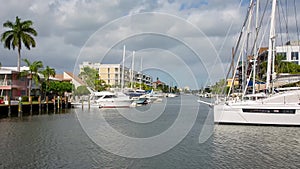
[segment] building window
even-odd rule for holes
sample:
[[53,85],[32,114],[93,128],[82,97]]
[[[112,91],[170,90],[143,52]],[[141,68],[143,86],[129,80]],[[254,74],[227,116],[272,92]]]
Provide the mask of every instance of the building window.
[[22,76],[24,77],[20,77],[19,79],[22,83],[23,82],[26,80],[26,77]]
[[291,60],[298,60],[298,52],[291,52]]
[[287,52],[279,52],[278,51],[277,56],[281,56],[282,58],[282,60],[287,60],[286,53]]

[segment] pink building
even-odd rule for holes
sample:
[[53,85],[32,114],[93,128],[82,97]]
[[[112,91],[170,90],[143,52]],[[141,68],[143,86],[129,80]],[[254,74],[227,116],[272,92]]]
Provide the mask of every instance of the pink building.
[[[13,99],[15,99],[20,96],[25,95],[27,95],[28,81],[28,79],[19,75],[21,73],[17,72],[17,67],[1,67],[0,70],[0,96],[9,96]],[[28,70],[28,67],[21,67],[21,71]]]

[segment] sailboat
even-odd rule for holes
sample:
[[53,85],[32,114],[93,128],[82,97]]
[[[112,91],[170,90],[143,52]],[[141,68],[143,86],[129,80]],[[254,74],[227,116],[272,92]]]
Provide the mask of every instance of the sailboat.
[[[277,0],[272,0],[271,4],[272,8],[270,15],[271,15],[269,29],[269,44],[267,54],[267,67],[266,82],[264,85],[264,92],[260,93],[256,93],[256,83],[255,81],[256,63],[259,52],[256,45],[258,41],[256,36],[255,39],[253,54],[247,54],[253,56],[253,65],[249,74],[246,73],[248,69],[244,68],[246,67],[242,62],[242,66],[238,65],[235,67],[231,83],[232,84],[229,90],[229,94],[222,101],[219,97],[212,104],[204,101],[198,100],[199,102],[208,104],[213,110],[214,114],[214,123],[244,124],[272,125],[300,126],[300,89],[296,87],[282,88],[275,89],[276,75],[274,68],[274,62],[276,54],[276,45],[275,41],[276,37],[275,30],[275,22],[276,4]],[[242,97],[234,97],[230,93],[234,88],[234,82],[236,75],[237,67],[242,67],[242,74],[244,76],[242,83]],[[251,22],[251,18],[254,12],[254,6],[260,4],[259,2],[255,2],[251,0],[247,13],[246,19],[243,26],[242,30],[248,29]],[[240,45],[240,39],[242,44],[246,44],[247,36],[243,39],[241,38],[244,31],[241,31],[239,39],[236,48]],[[244,53],[245,49],[241,49],[239,55],[237,53],[238,49],[235,54],[239,56],[236,63],[241,63],[240,59]],[[256,35],[258,35],[259,26],[258,19],[256,19]],[[252,93],[248,92],[250,80],[252,78]]]

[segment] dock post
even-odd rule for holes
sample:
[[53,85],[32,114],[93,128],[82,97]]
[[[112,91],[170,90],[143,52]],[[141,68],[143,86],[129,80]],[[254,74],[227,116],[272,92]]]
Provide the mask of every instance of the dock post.
[[11,117],[11,101],[9,96],[7,97],[8,105],[8,117]]
[[58,96],[57,99],[57,108],[59,111],[60,107],[60,96]]
[[81,109],[83,109],[83,98],[82,97],[80,98],[81,102]]
[[55,115],[56,107],[56,96],[54,96],[53,104],[54,108],[54,113]]
[[63,97],[61,95],[60,100],[60,109],[64,108],[63,107]]
[[18,110],[18,117],[22,117],[22,99],[23,98],[19,97]]
[[32,115],[32,96],[29,96],[29,100],[30,108],[30,115]]
[[49,111],[48,107],[48,104],[49,100],[47,99],[49,99],[47,95],[46,98],[46,111],[48,115],[48,109]]
[[64,107],[66,110],[67,106],[67,96],[65,96],[64,99],[64,103],[65,103]]
[[88,108],[90,111],[90,98],[88,98]]
[[39,114],[41,114],[41,96],[38,97],[39,110]]

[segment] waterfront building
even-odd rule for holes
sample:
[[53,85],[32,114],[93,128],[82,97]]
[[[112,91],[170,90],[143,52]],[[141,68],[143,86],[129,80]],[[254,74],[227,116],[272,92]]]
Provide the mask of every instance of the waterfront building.
[[[15,99],[20,96],[29,94],[28,93],[28,87],[29,81],[26,77],[18,75],[21,74],[17,71],[17,67],[1,67],[0,70],[0,96],[8,96],[12,98],[13,99]],[[29,67],[20,67],[20,71],[23,72],[21,71],[29,70]],[[32,86],[32,89],[36,88],[35,87],[34,83]]]
[[64,81],[72,83],[74,86],[76,90],[77,88],[77,87],[86,85],[79,77],[70,72],[63,72],[63,74],[58,74],[54,76],[56,77],[51,79],[51,80]]
[[123,72],[123,66],[120,64],[103,64],[99,63],[83,62],[83,63],[79,65],[80,69],[80,72],[82,72],[84,67],[89,67],[94,69],[98,71],[99,73],[99,78],[103,80],[109,85],[113,87],[121,87],[122,83],[122,79],[123,73],[124,72],[124,83],[124,87],[130,87],[130,82],[137,83],[143,83],[147,85],[148,86],[152,86],[152,77],[149,75],[128,68],[124,66],[124,70]]
[[[25,76],[20,76],[20,72],[18,72],[16,67],[1,67],[0,70],[0,96],[8,96],[12,98],[12,99],[16,99],[21,96],[25,96],[28,95],[29,85],[29,79]],[[58,74],[54,77],[52,77],[48,78],[52,81],[66,81],[72,83],[77,88],[78,86],[85,85],[82,81],[81,79],[69,72],[63,72],[63,74]],[[32,82],[31,91],[31,95],[34,96],[39,96],[41,93],[40,88],[41,84],[36,84],[34,80]],[[29,70],[29,67],[25,66],[21,67],[20,66],[20,71],[25,71]],[[44,78],[43,74],[38,74],[41,80],[45,79]]]
[[293,41],[291,42],[287,42],[285,45],[279,46],[276,47],[276,53],[277,57],[279,55],[283,56],[283,61],[292,62],[297,64],[300,65],[299,55],[300,49],[300,42],[298,41]]
[[163,88],[166,84],[163,82],[159,80],[159,78],[157,78],[157,80],[154,82],[152,82],[152,85],[154,89],[156,89],[160,86]]
[[[290,42],[290,41],[284,44],[285,45],[276,46],[276,57],[281,56],[283,56],[283,62],[291,62],[300,65],[299,53],[300,51],[300,42],[298,41],[294,41]],[[266,47],[261,47],[258,53],[258,57],[256,61],[256,73],[258,78],[260,79],[256,79],[256,90],[261,90],[265,89],[265,85],[264,83],[260,81],[260,82],[257,80],[261,79],[265,79],[266,73],[263,66],[261,66],[263,63],[267,61],[268,57],[268,48]],[[251,73],[254,61],[254,56],[248,56],[247,59],[248,68],[244,70],[245,72],[246,78],[249,78],[250,73]],[[292,75],[280,73],[281,74],[276,74],[277,81],[284,79],[288,77],[293,79],[292,81],[295,81],[299,79],[299,75]],[[242,65],[240,61],[236,77],[234,78],[238,79],[238,88],[241,88],[241,85],[243,85],[242,80]],[[286,83],[276,83],[275,86],[279,86],[284,84]],[[253,85],[252,81],[249,81],[249,86]],[[246,65],[244,63],[244,69]]]

